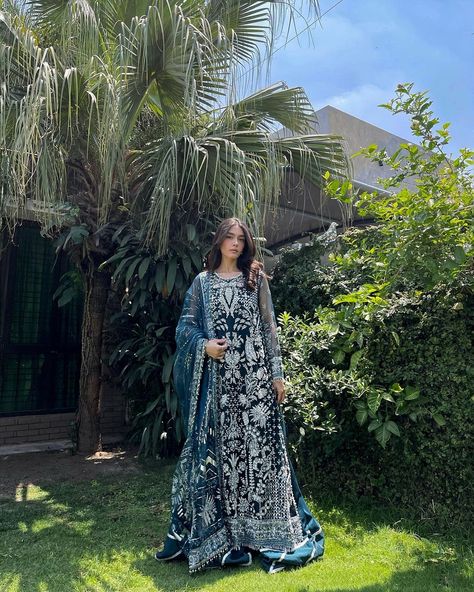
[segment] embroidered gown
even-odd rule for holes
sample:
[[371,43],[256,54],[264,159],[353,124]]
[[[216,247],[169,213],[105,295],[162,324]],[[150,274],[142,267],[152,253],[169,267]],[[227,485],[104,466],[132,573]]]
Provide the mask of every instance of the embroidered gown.
[[[216,559],[221,564],[247,564],[250,556],[244,548],[259,550],[264,569],[273,573],[289,566],[301,565],[322,555],[324,541],[320,526],[310,513],[301,494],[287,454],[284,429],[273,386],[274,379],[283,377],[276,325],[268,282],[263,274],[259,274],[256,291],[247,290],[243,274],[224,279],[216,273],[203,272],[196,278],[187,295],[177,330],[177,357],[174,370],[175,382],[187,428],[187,437],[173,480],[171,525],[162,558],[167,559],[183,553],[188,557],[190,571],[197,571]],[[223,363],[204,356],[206,338],[225,338],[228,345]]]

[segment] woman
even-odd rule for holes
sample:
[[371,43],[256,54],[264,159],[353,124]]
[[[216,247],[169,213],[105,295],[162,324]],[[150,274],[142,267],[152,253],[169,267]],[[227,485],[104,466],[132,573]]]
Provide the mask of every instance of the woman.
[[285,435],[278,404],[284,400],[285,392],[276,323],[268,283],[261,264],[255,260],[255,244],[246,225],[235,217],[223,221],[217,229],[207,261],[207,270],[196,277],[186,296],[176,333],[177,353],[174,369],[174,379],[186,430],[186,439],[173,480],[171,525],[163,551],[156,553],[157,560],[167,560],[183,556],[187,557],[190,571],[227,565],[250,565],[252,560],[250,550],[259,551],[264,569],[273,574],[287,567],[302,565],[324,554],[324,540],[320,526],[310,513],[300,491],[286,451]]

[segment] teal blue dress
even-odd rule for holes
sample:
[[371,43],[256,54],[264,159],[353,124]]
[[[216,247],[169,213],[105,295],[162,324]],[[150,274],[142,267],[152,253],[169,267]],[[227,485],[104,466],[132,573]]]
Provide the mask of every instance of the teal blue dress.
[[[176,333],[177,349],[174,377],[186,430],[186,440],[173,478],[171,523],[164,550],[156,555],[161,560],[183,556],[187,558],[191,572],[215,565],[249,565],[253,554],[259,554],[263,568],[273,573],[291,566],[301,566],[323,555],[324,539],[320,525],[311,514],[302,496],[287,453],[284,426],[272,382],[283,375],[277,329],[268,283],[263,273],[259,274],[256,291],[247,289],[243,274],[226,279],[213,272],[202,272],[194,281],[187,294]],[[211,338],[225,338],[228,346],[222,363],[205,356],[205,342]]]

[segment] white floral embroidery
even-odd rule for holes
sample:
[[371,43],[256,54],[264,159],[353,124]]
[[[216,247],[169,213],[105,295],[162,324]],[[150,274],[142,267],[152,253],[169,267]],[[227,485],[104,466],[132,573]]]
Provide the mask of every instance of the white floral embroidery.
[[254,547],[273,547],[289,550],[302,540],[302,531],[291,486],[291,478],[284,436],[272,381],[272,359],[268,359],[265,348],[264,325],[261,319],[257,292],[246,289],[242,276],[226,279],[212,274],[210,301],[215,337],[226,339],[229,346],[223,364],[218,364],[217,387],[217,437],[220,454],[223,505],[226,515],[226,522],[233,545],[248,545]]
[[210,525],[215,520],[216,514],[216,507],[214,499],[209,495],[207,495],[204,502],[202,510],[202,517],[205,525]]

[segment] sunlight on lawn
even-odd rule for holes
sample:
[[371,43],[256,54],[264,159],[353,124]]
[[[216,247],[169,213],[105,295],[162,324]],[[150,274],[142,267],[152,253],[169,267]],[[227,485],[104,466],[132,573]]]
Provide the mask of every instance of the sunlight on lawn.
[[261,569],[257,557],[250,568],[215,570],[189,575],[186,562],[157,563],[152,555],[165,536],[168,523],[168,500],[172,470],[172,466],[132,476],[125,480],[118,478],[84,482],[22,487],[22,501],[7,500],[1,504],[0,569],[0,592],[161,592],[182,591],[207,592],[315,592],[321,590],[337,592],[466,592],[472,589],[473,566],[471,553],[466,550],[464,544],[447,543],[440,537],[422,538],[401,527],[406,524],[400,516],[392,520],[382,508],[370,507],[364,511],[357,505],[342,507],[330,504],[309,505],[324,525],[327,541],[325,558],[302,569],[269,575]]

